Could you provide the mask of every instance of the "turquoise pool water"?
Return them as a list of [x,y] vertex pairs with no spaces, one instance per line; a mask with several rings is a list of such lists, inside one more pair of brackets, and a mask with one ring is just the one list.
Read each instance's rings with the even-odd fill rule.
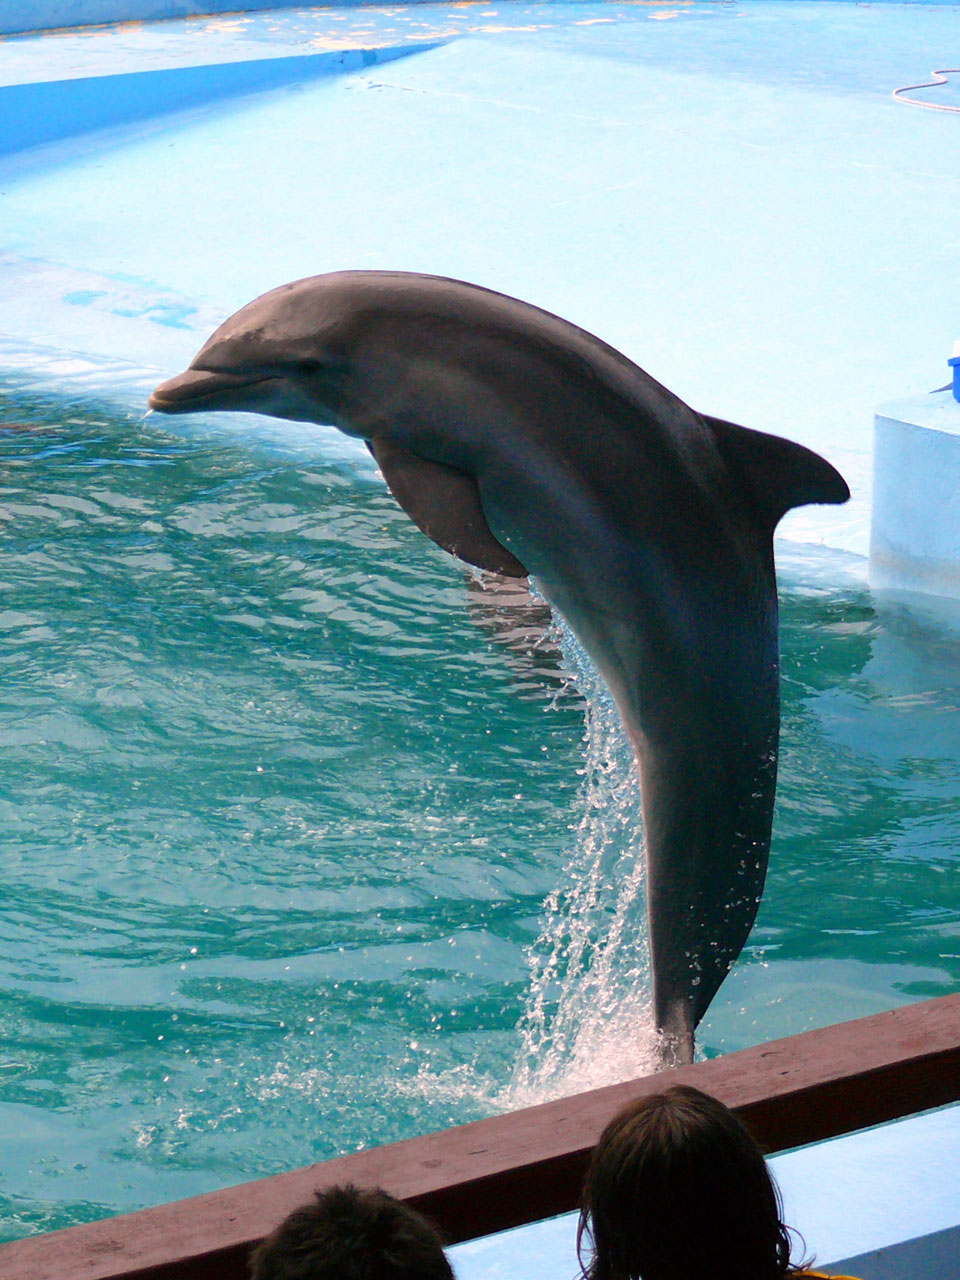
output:
[[[0,805],[5,890],[0,908],[0,1123],[4,1144],[0,1236],[6,1239],[228,1184],[629,1074],[648,1061],[635,789],[615,719],[570,641],[551,628],[541,602],[492,593],[416,532],[362,458],[280,453],[265,440],[202,428],[176,436],[167,425],[7,386],[0,399],[1,738],[6,762]],[[785,544],[780,548],[784,684],[782,776],[768,888],[751,942],[701,1030],[706,1054],[953,990],[960,986],[960,635],[946,624],[875,602],[853,557]]]

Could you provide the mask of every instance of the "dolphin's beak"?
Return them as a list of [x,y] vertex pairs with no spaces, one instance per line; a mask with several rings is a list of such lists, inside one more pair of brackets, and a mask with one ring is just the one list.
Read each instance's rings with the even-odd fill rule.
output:
[[267,376],[248,373],[232,374],[191,368],[158,386],[149,397],[149,407],[157,411],[171,414],[197,412],[208,410],[246,407],[249,402],[248,389],[274,379]]

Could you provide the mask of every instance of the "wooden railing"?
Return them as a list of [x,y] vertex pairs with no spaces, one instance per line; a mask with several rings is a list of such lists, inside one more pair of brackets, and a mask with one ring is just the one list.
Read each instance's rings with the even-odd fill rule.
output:
[[0,1247],[0,1280],[246,1280],[248,1252],[277,1222],[319,1188],[346,1181],[382,1187],[428,1213],[453,1243],[574,1209],[589,1154],[606,1122],[629,1100],[679,1082],[695,1084],[735,1109],[767,1151],[783,1150],[960,1100],[960,993],[780,1040],[719,1058],[341,1158],[236,1187]]

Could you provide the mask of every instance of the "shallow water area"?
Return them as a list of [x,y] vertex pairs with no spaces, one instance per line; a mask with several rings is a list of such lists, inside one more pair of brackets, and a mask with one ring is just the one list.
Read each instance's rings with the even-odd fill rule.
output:
[[[7,766],[0,801],[5,890],[0,908],[0,1122],[5,1133],[0,1228],[3,1239],[207,1190],[635,1073],[649,1061],[636,788],[613,712],[572,641],[550,625],[544,605],[467,574],[412,527],[365,461],[281,452],[266,440],[200,430],[177,436],[163,423],[9,387],[0,402],[0,657],[5,673],[0,725]],[[782,545],[784,715],[781,781],[768,888],[751,941],[700,1031],[707,1055],[954,989],[959,985],[960,669],[956,629],[872,599],[856,558]]]

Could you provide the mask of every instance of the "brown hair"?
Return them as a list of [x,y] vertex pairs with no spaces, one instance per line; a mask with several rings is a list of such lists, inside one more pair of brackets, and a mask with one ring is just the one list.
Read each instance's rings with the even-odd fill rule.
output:
[[[780,1196],[759,1148],[738,1118],[719,1101],[690,1086],[677,1086],[630,1104],[606,1127],[594,1152],[584,1189],[576,1246],[584,1280],[782,1280],[790,1271],[790,1238],[782,1219]],[[584,1235],[592,1241],[592,1257],[584,1264]]]
[[444,1254],[440,1238],[429,1222],[419,1213],[379,1188],[362,1189],[346,1184],[315,1193],[315,1200],[293,1211],[255,1250],[250,1260],[252,1280],[454,1280],[452,1269]]

